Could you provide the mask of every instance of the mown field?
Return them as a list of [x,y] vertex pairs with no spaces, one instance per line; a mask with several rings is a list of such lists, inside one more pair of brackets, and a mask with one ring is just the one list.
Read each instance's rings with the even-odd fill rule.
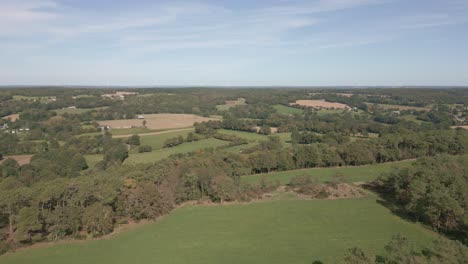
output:
[[436,235],[418,224],[410,223],[396,216],[377,202],[375,197],[371,196],[366,198],[335,200],[281,200],[246,204],[210,206],[188,206],[179,209],[157,222],[140,226],[123,232],[109,239],[67,243],[60,242],[53,246],[25,250],[0,257],[1,264],[83,264],[94,263],[107,264],[150,263],[172,264],[249,263],[261,264],[288,263],[309,264],[318,260],[328,263],[338,263],[347,248],[358,246],[377,253],[382,251],[385,244],[396,234],[405,234],[417,249],[429,245]]
[[145,153],[131,153],[125,161],[126,164],[131,163],[148,163],[157,161],[168,157],[173,154],[186,153],[204,149],[209,148],[214,148],[225,145],[229,144],[229,142],[212,138],[201,140],[200,141],[184,143],[180,145],[174,147],[155,150],[151,152]]
[[282,105],[274,105],[273,108],[276,109],[277,112],[281,114],[291,115],[296,114],[301,114],[305,111],[304,110],[296,108],[286,106]]
[[408,166],[414,161],[402,161],[398,162],[380,164],[360,166],[346,167],[322,168],[317,168],[293,170],[280,172],[276,172],[265,174],[260,174],[245,176],[241,177],[243,181],[252,183],[257,182],[263,177],[265,177],[270,180],[278,181],[282,184],[287,184],[293,177],[305,175],[310,175],[319,182],[323,182],[331,180],[332,176],[338,173],[343,174],[347,182],[357,182],[370,181],[375,179],[382,173],[390,170],[394,167],[401,167]]

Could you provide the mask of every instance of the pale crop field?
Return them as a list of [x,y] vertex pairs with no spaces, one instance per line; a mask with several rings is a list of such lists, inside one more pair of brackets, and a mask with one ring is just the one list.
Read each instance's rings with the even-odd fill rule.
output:
[[146,122],[145,126],[149,129],[157,130],[164,129],[178,128],[191,127],[196,122],[203,122],[211,120],[218,120],[215,118],[211,118],[199,116],[191,114],[148,114],[142,115],[145,119],[131,119],[111,120],[99,121],[98,123],[101,125],[109,126],[112,128],[118,128],[143,127],[143,120],[147,121]]

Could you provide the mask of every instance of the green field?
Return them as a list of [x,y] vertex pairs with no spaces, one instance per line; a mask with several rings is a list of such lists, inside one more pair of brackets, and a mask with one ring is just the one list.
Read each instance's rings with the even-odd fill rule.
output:
[[140,137],[140,141],[141,145],[147,145],[152,146],[153,150],[157,150],[163,148],[164,143],[167,139],[176,137],[181,136],[185,139],[190,132],[193,132],[193,130],[186,130],[182,131],[177,131],[169,133],[160,134],[154,135],[142,136]]
[[276,109],[277,112],[281,114],[291,115],[296,114],[301,114],[305,111],[304,110],[296,108],[286,106],[277,104],[279,105],[274,105],[273,108]]
[[387,163],[371,165],[347,167],[321,168],[317,168],[294,170],[264,174],[260,174],[245,176],[241,177],[243,181],[252,183],[257,182],[264,176],[271,180],[278,180],[282,185],[289,183],[290,179],[296,176],[309,175],[321,182],[329,181],[334,174],[341,173],[344,175],[347,182],[353,182],[370,181],[375,179],[382,173],[390,170],[394,167],[399,167],[408,166],[414,161],[401,161],[399,162]]
[[125,135],[138,134],[155,132],[157,130],[152,130],[147,128],[141,127],[137,127],[133,128],[128,128],[112,129],[108,131],[113,135]]
[[94,168],[95,165],[99,162],[103,160],[103,155],[101,154],[87,154],[89,155],[84,155],[84,157],[89,167],[90,168]]
[[216,107],[218,111],[227,111],[232,107],[240,105],[245,105],[246,103],[244,98],[238,98],[236,103],[234,104],[229,104],[217,105]]
[[382,251],[385,244],[396,234],[405,234],[417,249],[429,245],[436,235],[418,224],[410,223],[396,216],[377,202],[374,196],[364,198],[329,200],[280,200],[268,202],[220,206],[188,206],[177,210],[155,223],[148,224],[125,231],[110,239],[71,243],[60,243],[55,246],[25,250],[0,257],[1,264],[86,264],[90,263],[109,264],[147,263],[196,264],[240,263],[271,264],[277,263],[308,264],[318,260],[328,263],[337,263],[342,257],[346,249],[355,246],[378,253]]
[[174,147],[155,150],[151,152],[145,153],[140,153],[130,154],[128,158],[125,161],[126,164],[131,163],[148,163],[153,162],[169,157],[170,155],[182,153],[187,153],[208,148],[214,148],[225,145],[229,144],[229,142],[212,138],[201,140],[200,141],[184,143],[180,145]]
[[56,109],[52,111],[55,111],[58,115],[62,115],[66,113],[71,114],[81,114],[90,111],[94,110],[98,110],[108,108],[106,107],[98,107],[94,108],[78,108],[72,109],[74,108],[70,108]]

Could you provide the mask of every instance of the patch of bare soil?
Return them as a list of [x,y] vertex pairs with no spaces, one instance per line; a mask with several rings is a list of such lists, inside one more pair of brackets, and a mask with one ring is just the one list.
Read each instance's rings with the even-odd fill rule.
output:
[[455,129],[458,128],[467,129],[468,131],[468,125],[464,125],[466,126],[452,126],[450,127]]
[[15,121],[18,119],[19,119],[19,114],[13,114],[6,116],[2,117],[2,119],[9,119],[14,122]]
[[182,128],[191,127],[196,122],[203,122],[211,120],[217,120],[214,118],[210,118],[188,114],[148,114],[144,115],[141,115],[141,118],[135,119],[108,120],[97,122],[103,126],[109,126],[112,128],[121,128],[142,127],[144,120],[147,128],[156,130],[161,129]]
[[33,155],[13,155],[9,156],[5,156],[4,155],[3,160],[0,160],[0,164],[4,161],[9,158],[13,159],[17,161],[19,165],[22,165],[29,164]]

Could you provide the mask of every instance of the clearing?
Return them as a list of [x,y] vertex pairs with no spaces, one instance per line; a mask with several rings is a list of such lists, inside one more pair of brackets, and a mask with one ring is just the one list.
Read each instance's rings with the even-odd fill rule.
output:
[[390,170],[394,167],[400,167],[409,166],[414,160],[406,160],[395,162],[358,166],[338,167],[328,168],[316,168],[293,170],[252,175],[244,176],[241,178],[243,181],[252,183],[257,182],[263,177],[265,177],[270,180],[278,180],[283,185],[288,184],[291,179],[296,176],[309,175],[321,182],[330,181],[333,175],[337,173],[343,174],[347,182],[366,182],[374,180],[382,173]]
[[298,114],[302,114],[304,111],[304,110],[292,107],[284,106],[285,105],[281,105],[277,104],[279,105],[274,105],[273,107],[278,113],[288,115]]
[[196,122],[202,122],[212,120],[218,120],[214,118],[203,117],[190,114],[147,114],[143,115],[144,119],[131,119],[111,120],[99,121],[98,123],[103,126],[109,126],[112,128],[121,128],[142,127],[143,120],[147,121],[146,122],[146,127],[154,130],[176,128],[180,128],[191,127]]
[[0,160],[0,164],[4,161],[9,158],[13,159],[17,161],[19,165],[22,165],[29,164],[33,155],[11,155],[9,156],[3,156],[3,160]]
[[197,141],[184,143],[170,148],[164,148],[156,150],[146,153],[140,153],[130,154],[128,158],[125,160],[125,164],[134,163],[150,163],[169,157],[170,155],[187,153],[202,150],[208,148],[214,148],[226,145],[230,142],[212,138]]
[[324,100],[297,100],[295,103],[291,103],[291,105],[297,105],[322,109],[322,108],[327,109],[346,109],[350,108],[348,105],[340,103],[332,102],[328,102]]
[[180,208],[156,222],[138,226],[120,233],[107,239],[78,242],[60,242],[55,245],[26,249],[0,257],[1,264],[24,264],[28,263],[41,264],[77,264],[98,263],[103,264],[154,263],[191,264],[230,263],[282,264],[287,263],[309,264],[319,260],[325,263],[336,263],[341,260],[347,248],[355,246],[378,253],[382,252],[384,245],[396,234],[404,234],[416,248],[427,246],[437,235],[418,224],[410,223],[396,216],[376,201],[377,197],[371,195],[364,198],[325,200],[281,200],[244,204],[201,206],[192,205]]
[[218,111],[227,111],[232,107],[234,107],[240,105],[245,105],[245,99],[243,98],[239,98],[236,100],[226,100],[224,105],[217,105],[216,107]]
[[407,110],[415,110],[419,111],[423,110],[425,111],[429,111],[432,109],[429,107],[420,107],[414,106],[396,105],[387,104],[383,104],[365,103],[369,106],[376,105],[382,108],[386,109],[390,109]]
[[6,120],[9,119],[13,122],[17,120],[18,118],[19,120],[19,114],[17,113],[18,114],[13,114],[6,116],[5,116],[1,118]]

